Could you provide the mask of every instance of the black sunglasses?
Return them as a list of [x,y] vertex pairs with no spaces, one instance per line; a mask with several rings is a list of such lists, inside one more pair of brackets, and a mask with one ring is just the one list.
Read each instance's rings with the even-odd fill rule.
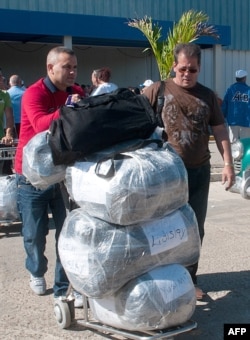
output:
[[198,69],[186,67],[181,67],[183,68],[179,68],[178,70],[180,73],[184,73],[188,71],[189,73],[193,73],[193,74],[198,72]]

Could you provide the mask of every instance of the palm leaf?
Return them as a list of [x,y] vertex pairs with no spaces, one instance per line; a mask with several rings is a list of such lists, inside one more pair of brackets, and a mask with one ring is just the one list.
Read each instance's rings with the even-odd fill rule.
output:
[[[141,19],[134,19],[128,22],[129,26],[139,29],[145,36],[148,40],[156,60],[160,76],[162,80],[170,76],[171,71],[174,59],[173,52],[175,46],[179,43],[188,43],[196,41],[200,36],[210,36],[216,39],[220,38],[212,25],[208,25],[208,17],[205,13],[192,10],[183,13],[183,14],[178,22],[174,23],[172,31],[170,30],[165,40],[161,40],[162,36],[161,35],[162,28],[152,22],[151,18],[146,16]],[[148,48],[144,50],[145,52]]]

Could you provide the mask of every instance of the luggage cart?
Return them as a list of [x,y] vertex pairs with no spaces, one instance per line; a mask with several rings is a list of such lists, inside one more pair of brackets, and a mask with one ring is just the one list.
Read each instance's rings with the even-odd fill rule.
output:
[[[17,147],[18,141],[17,139],[14,139],[13,143],[10,145],[0,143],[0,161],[10,161],[10,170],[14,175],[14,161]],[[2,226],[4,227],[13,224],[14,220],[2,220],[0,217],[0,227]],[[3,173],[5,174],[0,174],[0,177],[2,177],[10,175],[12,173],[7,174]]]
[[[139,340],[174,339],[174,336],[190,331],[197,328],[197,323],[192,320],[187,321],[186,323],[178,326],[166,329],[147,331],[131,331],[120,329],[110,326],[105,325],[96,320],[91,317],[91,312],[88,308],[88,298],[85,296],[83,296],[83,319],[75,320],[74,299],[73,293],[69,293],[71,294],[66,294],[66,297],[56,300],[54,304],[54,314],[57,322],[61,329],[65,329],[70,327],[73,322],[77,322],[78,325],[81,325],[87,329],[93,329],[101,333],[107,337],[108,334],[113,335],[117,335],[125,337],[127,339]],[[71,284],[69,289],[72,289]]]
[[14,139],[12,144],[10,145],[5,144],[1,143],[0,144],[0,161],[4,161],[9,160],[12,162],[12,171],[14,167],[14,160],[17,147],[18,141],[17,139]]
[[[75,313],[73,287],[70,282],[66,295],[54,300],[54,315],[58,324],[61,329],[67,329],[73,324],[81,325],[86,329],[97,331],[105,337],[115,335],[122,336],[127,339],[136,340],[153,340],[164,339],[173,340],[175,336],[182,334],[197,328],[197,321],[189,320],[183,324],[173,327],[165,329],[148,331],[133,331],[121,329],[104,324],[93,318],[89,305],[87,296],[83,295],[83,319],[75,320]],[[65,203],[69,211],[75,210],[78,206],[68,195],[65,186],[63,190]]]

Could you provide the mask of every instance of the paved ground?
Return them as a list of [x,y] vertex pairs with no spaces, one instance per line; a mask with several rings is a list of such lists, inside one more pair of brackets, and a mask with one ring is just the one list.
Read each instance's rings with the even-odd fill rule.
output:
[[211,180],[212,182],[221,180],[221,173],[223,165],[223,163],[221,155],[219,153],[214,140],[213,140],[209,142],[209,147],[211,155]]
[[[207,296],[202,302],[198,302],[193,318],[198,324],[198,329],[175,337],[179,340],[223,340],[223,323],[250,323],[250,274],[249,237],[250,201],[242,199],[239,195],[226,192],[220,182],[212,180],[211,185],[208,208],[208,214],[206,222],[206,233],[200,259],[199,276],[199,283],[202,288],[207,291]],[[40,297],[33,294],[29,288],[29,276],[24,267],[25,256],[20,231],[20,223],[7,227],[0,227],[0,287],[1,291],[0,300],[0,338],[7,340],[40,339],[44,340],[69,339],[99,340],[104,339],[118,339],[109,335],[102,335],[85,329],[77,323],[67,330],[61,330],[54,318],[52,287],[54,262],[54,229],[50,230],[47,242],[47,248],[46,252],[49,259],[49,268],[46,278],[49,289],[47,295]],[[216,152],[212,151],[212,163],[220,165],[221,161]],[[76,320],[80,320],[83,315],[83,310],[76,310]],[[210,150],[215,150],[213,144]]]

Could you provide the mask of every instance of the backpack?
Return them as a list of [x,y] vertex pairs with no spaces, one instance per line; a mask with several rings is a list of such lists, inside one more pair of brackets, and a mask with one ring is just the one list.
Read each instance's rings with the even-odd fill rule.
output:
[[48,143],[51,149],[53,162],[55,165],[64,164],[68,165],[84,158],[85,156],[103,149],[123,141],[134,139],[146,139],[150,137],[157,125],[157,121],[154,111],[147,98],[142,95],[136,95],[131,90],[124,88],[120,88],[113,92],[91,97],[84,98],[74,107],[62,106],[60,109],[60,117],[52,122],[49,129],[48,139]]

